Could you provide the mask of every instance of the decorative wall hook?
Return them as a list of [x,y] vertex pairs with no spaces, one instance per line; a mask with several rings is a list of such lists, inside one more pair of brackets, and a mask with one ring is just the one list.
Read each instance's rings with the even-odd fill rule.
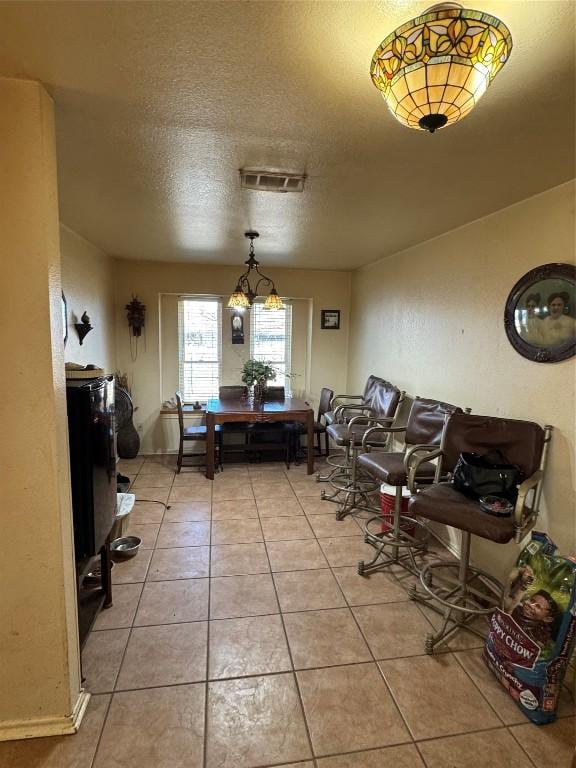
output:
[[93,328],[90,323],[90,319],[85,310],[81,317],[81,323],[76,323],[75,327],[79,337],[79,342],[81,346],[85,337]]
[[131,301],[126,305],[128,324],[132,331],[132,335],[136,337],[140,337],[145,323],[145,314],[146,308],[144,304],[138,300],[136,296],[133,296]]

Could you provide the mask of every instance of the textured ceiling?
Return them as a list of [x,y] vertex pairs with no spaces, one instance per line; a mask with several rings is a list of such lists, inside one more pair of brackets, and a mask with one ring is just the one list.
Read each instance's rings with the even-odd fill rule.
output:
[[[105,251],[118,257],[236,264],[248,254],[243,232],[253,227],[261,233],[255,252],[265,265],[348,270],[423,241],[574,177],[574,3],[570,0],[554,2],[475,2],[468,6],[500,16],[512,32],[514,47],[510,60],[469,118],[432,136],[396,123],[369,77],[371,55],[388,32],[433,4],[429,2],[242,2],[0,2],[0,75],[39,79],[56,102],[61,221]],[[275,194],[240,189],[238,168],[274,168],[308,174],[304,194]]]

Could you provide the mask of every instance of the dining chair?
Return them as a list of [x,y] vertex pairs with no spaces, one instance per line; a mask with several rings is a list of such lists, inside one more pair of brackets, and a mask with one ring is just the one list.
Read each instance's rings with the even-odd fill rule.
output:
[[[325,420],[325,415],[330,409],[332,399],[334,395],[334,390],[324,387],[321,390],[317,414],[314,424],[314,432],[316,440],[316,445],[317,455],[323,456],[321,435],[324,435],[325,449],[325,456],[330,456],[329,439],[327,432],[327,423]],[[299,422],[292,423],[294,445],[292,447],[293,456],[298,459],[301,437],[307,433],[306,426]]]
[[[233,449],[245,454],[248,440],[248,433],[251,427],[250,422],[226,422],[220,426],[221,434],[220,447],[220,467],[223,471],[225,454],[226,448],[230,453]],[[246,399],[248,396],[248,387],[245,385],[221,385],[219,388],[219,399],[222,401],[233,401]],[[241,435],[245,438],[242,443],[232,441],[227,443],[224,439],[226,435]]]
[[[289,468],[292,457],[292,437],[293,433],[292,422],[276,421],[272,422],[260,422],[252,423],[248,435],[248,450],[252,455],[262,457],[263,454],[273,452],[283,452],[286,465]],[[264,402],[283,402],[285,398],[285,386],[268,386],[265,391]]]
[[[184,454],[184,445],[188,442],[206,441],[207,430],[205,425],[184,426],[183,398],[181,391],[176,391],[175,395],[177,404],[178,419],[179,427],[179,446],[177,462],[177,473],[180,473],[183,466],[199,466],[191,464],[184,464],[185,458],[198,458],[205,457],[207,454],[190,453]],[[215,453],[215,465],[219,466],[221,462],[222,450],[222,434],[220,425],[216,425],[216,430]]]

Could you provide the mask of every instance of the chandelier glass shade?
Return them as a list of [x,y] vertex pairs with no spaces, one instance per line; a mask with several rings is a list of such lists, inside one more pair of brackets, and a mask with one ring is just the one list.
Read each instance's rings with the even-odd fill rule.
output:
[[[273,281],[259,270],[259,262],[255,259],[254,248],[254,239],[259,237],[259,232],[249,231],[244,234],[250,241],[249,257],[245,262],[247,269],[238,279],[236,287],[228,302],[228,309],[244,309],[249,308],[257,297],[261,285],[270,288],[270,292],[264,304],[265,309],[275,310],[284,309],[285,306],[277,292]],[[253,286],[249,281],[252,274]]]
[[431,132],[461,120],[471,111],[510,56],[512,45],[510,30],[499,19],[483,12],[465,9],[455,3],[445,3],[431,7],[422,15],[402,25],[385,38],[374,54],[371,66],[371,76],[374,84],[381,92],[390,110],[399,121],[406,126]]

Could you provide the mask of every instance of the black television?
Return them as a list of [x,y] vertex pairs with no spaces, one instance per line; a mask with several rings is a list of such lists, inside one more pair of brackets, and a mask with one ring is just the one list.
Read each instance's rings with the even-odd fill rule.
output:
[[97,555],[102,547],[113,526],[117,505],[114,402],[114,381],[112,376],[89,379],[75,379],[67,381],[67,403],[75,553],[76,561]]

